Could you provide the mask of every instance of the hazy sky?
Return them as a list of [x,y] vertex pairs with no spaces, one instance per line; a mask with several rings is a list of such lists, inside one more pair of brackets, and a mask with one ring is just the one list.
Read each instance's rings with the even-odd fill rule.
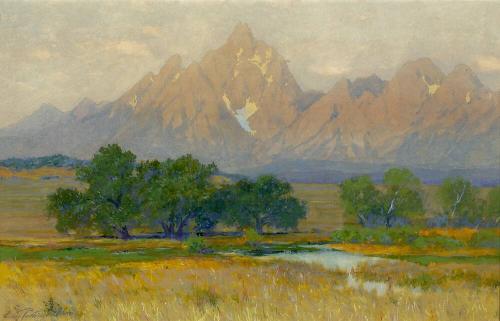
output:
[[112,100],[150,71],[156,72],[169,56],[176,53],[182,55],[185,63],[199,59],[206,50],[218,47],[223,43],[237,22],[241,21],[249,24],[255,36],[276,48],[289,62],[290,68],[303,88],[324,90],[329,88],[342,76],[350,78],[376,73],[388,79],[403,62],[423,56],[429,57],[447,73],[458,63],[469,64],[484,83],[493,89],[500,90],[500,1],[487,3],[425,2],[416,3],[400,2],[385,3],[364,1],[355,3],[318,1],[314,2],[256,2],[250,1],[228,2],[182,2],[106,1],[94,2],[72,1],[35,1],[27,2],[0,0],[0,127],[11,123],[34,111],[43,102],[51,103],[63,110],[68,110],[84,96],[97,100]]

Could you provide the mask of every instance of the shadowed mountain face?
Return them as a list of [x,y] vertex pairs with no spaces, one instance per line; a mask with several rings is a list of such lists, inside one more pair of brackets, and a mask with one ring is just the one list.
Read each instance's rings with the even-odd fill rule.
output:
[[216,161],[224,170],[258,166],[274,162],[301,160],[383,164],[389,163],[409,166],[452,167],[500,167],[500,94],[483,86],[468,66],[459,65],[447,76],[427,58],[405,63],[390,81],[384,81],[375,75],[354,80],[341,79],[328,93],[303,92],[288,69],[285,59],[274,49],[263,42],[255,39],[247,25],[239,24],[221,47],[208,52],[201,60],[184,67],[179,56],[169,58],[158,74],[149,73],[114,102],[101,105],[85,98],[70,112],[62,113],[54,107],[42,106],[39,110],[16,125],[0,130],[0,157],[38,156],[60,153],[87,159],[102,145],[117,142],[132,150],[142,158],[165,158],[190,153],[206,161]]

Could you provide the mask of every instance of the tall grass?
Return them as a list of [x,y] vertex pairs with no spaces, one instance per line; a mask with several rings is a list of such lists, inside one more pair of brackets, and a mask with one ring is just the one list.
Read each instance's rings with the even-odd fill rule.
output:
[[426,285],[424,290],[416,291],[409,287],[390,287],[385,294],[379,295],[374,291],[350,287],[344,273],[328,271],[316,266],[275,262],[258,263],[251,259],[237,258],[198,257],[194,258],[174,258],[162,261],[143,263],[125,263],[110,267],[98,266],[84,267],[68,266],[48,261],[44,263],[0,263],[0,313],[14,315],[18,309],[30,310],[40,320],[159,320],[186,321],[197,320],[276,321],[372,320],[419,320],[498,320],[498,287],[482,287],[472,288],[463,282],[435,289],[430,285],[432,281],[428,276],[417,274],[406,282],[412,285]]

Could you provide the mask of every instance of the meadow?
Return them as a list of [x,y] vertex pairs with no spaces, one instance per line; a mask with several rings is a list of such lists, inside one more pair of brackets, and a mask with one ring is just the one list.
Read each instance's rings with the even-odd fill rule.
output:
[[[93,237],[79,237],[58,234],[54,228],[55,222],[47,219],[44,213],[46,195],[59,187],[78,186],[69,170],[42,169],[35,171],[0,174],[0,232],[0,317],[9,320],[245,320],[499,320],[500,254],[496,246],[479,246],[472,241],[478,232],[470,229],[454,230],[417,230],[422,238],[448,237],[461,242],[463,246],[448,248],[432,243],[420,245],[332,242],[332,231],[355,223],[344,215],[338,196],[338,186],[326,184],[294,184],[295,195],[307,201],[309,210],[307,218],[301,222],[294,233],[265,235],[261,241],[265,249],[289,252],[312,250],[307,244],[321,244],[336,250],[390,259],[370,264],[361,264],[351,270],[329,269],[321,265],[274,259],[267,260],[247,254],[251,248],[243,236],[215,236],[206,238],[206,243],[214,252],[204,255],[191,253],[184,242],[166,239],[137,239],[126,241]],[[426,197],[430,209],[438,210],[431,197]],[[431,196],[435,187],[426,186],[426,195]],[[383,291],[376,287],[383,283]]]

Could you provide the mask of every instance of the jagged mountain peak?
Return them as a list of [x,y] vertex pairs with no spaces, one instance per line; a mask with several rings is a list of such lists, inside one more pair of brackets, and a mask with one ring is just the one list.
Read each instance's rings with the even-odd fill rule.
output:
[[72,116],[79,120],[80,120],[88,116],[94,112],[97,108],[97,103],[89,98],[85,97],[86,98],[81,99],[75,107],[70,112]]
[[375,96],[379,96],[383,91],[385,87],[386,82],[380,78],[375,74],[369,75],[371,76],[356,79],[352,82],[351,93],[354,97],[358,98],[362,96],[365,92],[369,92]]
[[425,57],[405,63],[397,72],[393,79],[393,80],[397,81],[412,80],[420,80],[427,85],[432,84],[440,83],[445,76],[439,67],[435,65],[433,61],[429,58]]
[[446,80],[447,83],[453,82],[454,85],[458,85],[460,82],[464,86],[468,87],[472,89],[476,89],[480,88],[484,86],[476,75],[469,66],[463,64],[459,64],[447,75]]
[[56,113],[58,114],[63,112],[53,105],[48,103],[42,103],[39,107],[33,114],[38,113]]
[[248,24],[241,22],[237,24],[228,38],[227,43],[232,45],[236,47],[239,46],[244,49],[248,49],[254,45],[255,39],[251,30]]
[[326,95],[328,96],[351,97],[352,82],[348,79],[344,77],[343,77],[337,81],[332,88],[328,91]]
[[175,54],[173,55],[167,59],[163,66],[160,70],[158,74],[159,76],[164,75],[171,73],[172,70],[178,71],[182,66],[182,58],[179,54]]
[[56,107],[52,105],[47,103],[42,103],[38,109],[28,116],[22,119],[18,122],[0,130],[0,136],[28,136],[37,132],[61,120],[64,115],[64,113]]

